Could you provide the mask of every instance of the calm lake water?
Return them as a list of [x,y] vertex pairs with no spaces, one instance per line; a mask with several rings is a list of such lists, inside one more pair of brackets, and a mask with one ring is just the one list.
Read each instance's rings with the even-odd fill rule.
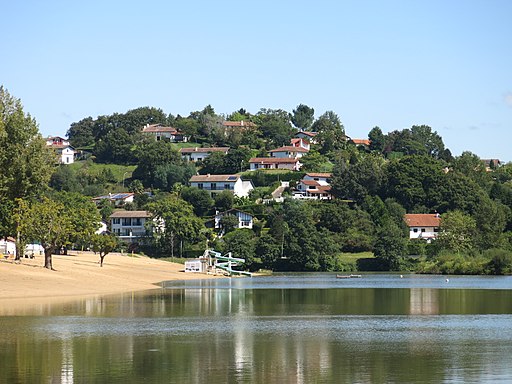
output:
[[436,276],[369,274],[359,279],[336,279],[335,274],[295,274],[277,276],[164,283],[161,288],[147,292],[108,296],[58,305],[38,305],[18,313],[0,307],[0,383],[341,383],[512,383],[512,277],[480,277]]

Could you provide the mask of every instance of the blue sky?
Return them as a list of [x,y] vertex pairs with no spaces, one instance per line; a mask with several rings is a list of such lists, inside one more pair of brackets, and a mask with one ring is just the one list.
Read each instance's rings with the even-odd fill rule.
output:
[[443,137],[446,146],[456,155],[467,149],[482,157],[511,161],[512,123],[512,0],[395,1],[278,1],[112,1],[3,1],[0,29],[3,36],[0,52],[0,83],[23,102],[24,109],[37,119],[42,135],[64,135],[72,122],[144,106],[159,107],[167,113],[186,115],[209,104],[219,113],[228,114],[242,107],[254,114],[261,108],[280,108],[291,112],[300,102],[314,108],[316,117],[330,109],[340,116],[348,135],[363,138],[376,125],[386,132],[422,124],[428,124]]

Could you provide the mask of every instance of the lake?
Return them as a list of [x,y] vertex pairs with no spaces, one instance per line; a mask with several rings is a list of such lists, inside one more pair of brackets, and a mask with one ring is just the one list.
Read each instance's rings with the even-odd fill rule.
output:
[[167,282],[153,291],[99,297],[55,305],[41,304],[13,314],[8,308],[0,308],[0,383],[324,383],[483,383],[512,382],[512,277],[448,276],[409,275],[367,274],[361,278],[337,279],[335,274],[320,273],[316,274],[287,274],[263,277]]

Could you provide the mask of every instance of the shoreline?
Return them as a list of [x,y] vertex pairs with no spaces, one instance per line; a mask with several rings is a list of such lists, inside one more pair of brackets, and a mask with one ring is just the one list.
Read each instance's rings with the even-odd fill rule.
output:
[[113,253],[106,255],[102,268],[99,264],[99,256],[91,252],[72,251],[67,255],[53,255],[53,263],[54,271],[44,268],[44,256],[38,256],[34,259],[23,258],[20,263],[15,263],[11,260],[0,260],[0,316],[7,313],[12,314],[25,308],[42,305],[48,305],[84,299],[92,297],[143,291],[147,290],[158,289],[161,282],[169,280],[190,280],[220,278],[221,276],[191,273],[184,273],[184,265],[160,260],[138,255],[132,256],[127,254]]

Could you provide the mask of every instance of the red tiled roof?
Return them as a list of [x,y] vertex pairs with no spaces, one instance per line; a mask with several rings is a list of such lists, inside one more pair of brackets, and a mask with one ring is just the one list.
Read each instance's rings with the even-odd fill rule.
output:
[[325,178],[329,178],[333,175],[330,173],[306,173],[306,176],[312,177]]
[[148,125],[143,128],[142,132],[147,133],[165,132],[176,133],[181,133],[176,128],[172,127],[166,127],[159,124],[151,124],[153,125]]
[[147,218],[151,216],[148,211],[133,211],[119,210],[121,211],[116,211],[110,215],[110,218]]
[[439,214],[405,214],[404,219],[406,223],[410,227],[439,227],[441,220]]
[[288,158],[268,157],[262,157],[258,158],[250,158],[249,163],[271,164],[286,163],[296,163],[300,160],[298,159],[292,158]]
[[306,149],[301,147],[289,146],[282,146],[284,147],[277,148],[269,151],[269,153],[280,152],[301,152],[305,153],[306,152],[310,152]]
[[370,140],[368,139],[351,139],[352,142],[357,145],[370,145]]
[[316,136],[319,133],[317,132],[301,131],[296,134],[296,135],[301,134],[303,134],[307,136],[312,137]]
[[180,148],[179,152],[182,153],[201,153],[220,152],[228,152],[230,148],[228,147],[212,147],[206,148],[194,147],[191,147],[187,148]]

